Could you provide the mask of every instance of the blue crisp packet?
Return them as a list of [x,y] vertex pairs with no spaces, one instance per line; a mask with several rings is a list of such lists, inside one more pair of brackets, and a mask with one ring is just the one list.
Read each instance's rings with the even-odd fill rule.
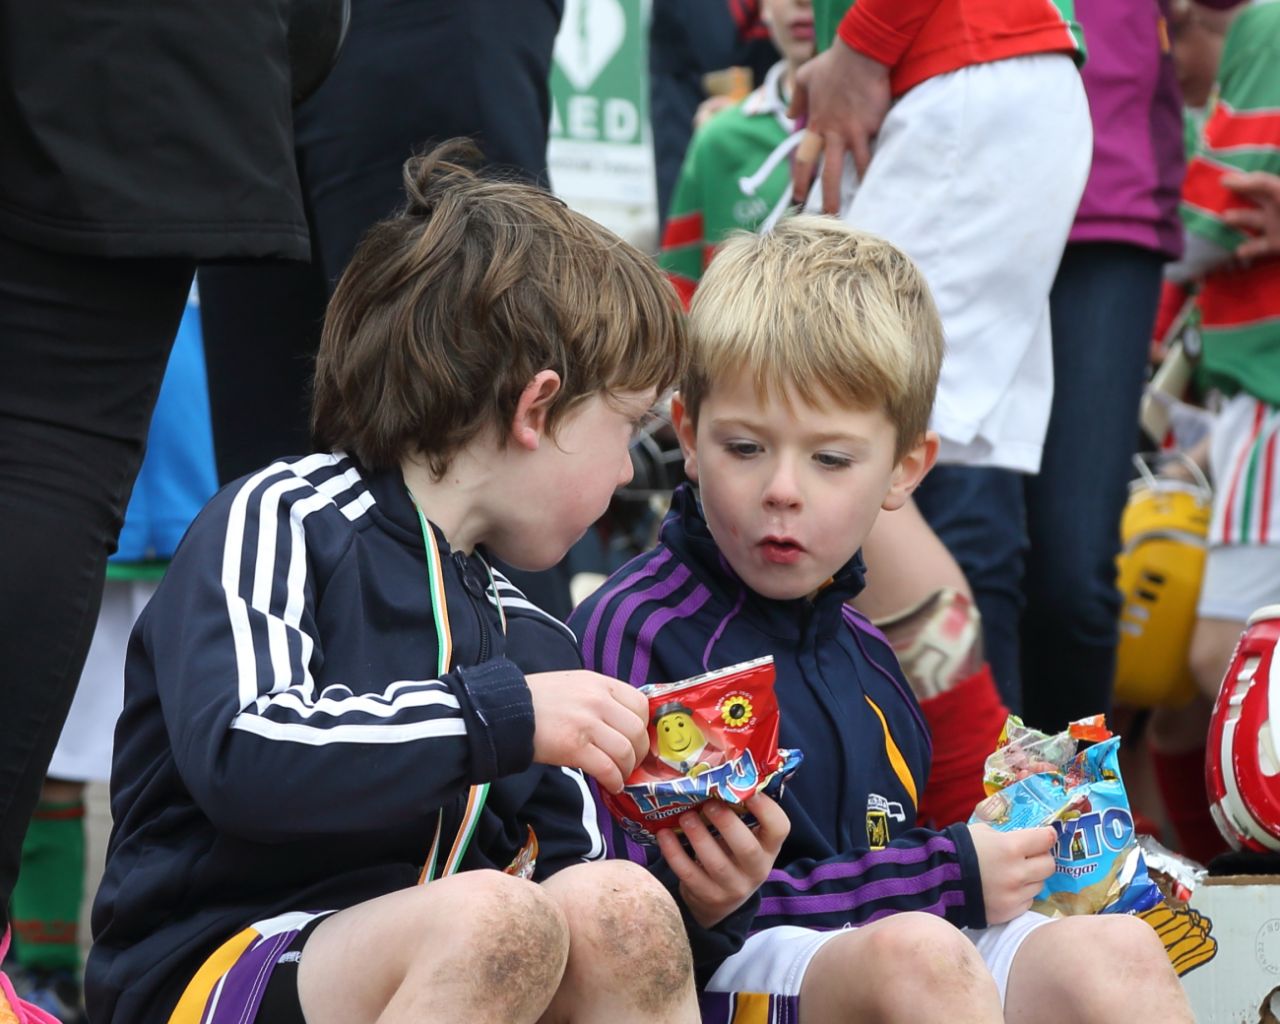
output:
[[969,823],[984,823],[1001,831],[1051,825],[1059,835],[1054,855],[1057,866],[1036,899],[1032,909],[1052,917],[1094,913],[1138,913],[1155,905],[1163,897],[1148,875],[1142,851],[1137,843],[1133,820],[1118,764],[1119,737],[1112,737],[1081,752],[1059,770],[1038,772],[1012,782],[980,803]]

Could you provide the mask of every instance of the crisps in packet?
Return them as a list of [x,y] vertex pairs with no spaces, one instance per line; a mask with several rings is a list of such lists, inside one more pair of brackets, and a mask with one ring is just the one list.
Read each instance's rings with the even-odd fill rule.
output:
[[[1016,716],[1010,716],[995,752],[988,757],[984,783],[990,795],[976,809],[969,823],[985,823],[1001,831],[1052,825],[1059,835],[1054,854],[1057,866],[1036,899],[1032,909],[1053,917],[1093,913],[1137,913],[1153,906],[1163,897],[1148,875],[1142,851],[1138,844],[1117,758],[1119,738],[1110,736],[1099,716],[1072,724],[1067,731],[1051,736],[1026,727]],[[1080,740],[1101,740],[1077,754]]]
[[677,682],[647,685],[640,690],[648,697],[650,754],[634,769],[620,794],[601,793],[606,806],[633,840],[646,845],[655,845],[657,831],[677,827],[678,816],[716,797],[747,816],[742,804],[762,788],[774,795],[803,760],[799,750],[778,750],[779,713],[773,687],[775,675],[772,657],[765,657]]

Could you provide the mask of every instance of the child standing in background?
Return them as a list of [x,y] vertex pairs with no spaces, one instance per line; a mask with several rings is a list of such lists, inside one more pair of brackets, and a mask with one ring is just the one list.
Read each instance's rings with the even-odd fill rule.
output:
[[682,164],[663,235],[659,261],[687,306],[715,247],[734,229],[755,230],[790,193],[790,168],[786,158],[799,140],[787,112],[797,68],[814,53],[813,15],[809,0],[762,0],[762,19],[783,58],[770,69],[763,83],[739,103],[715,114],[696,131]]

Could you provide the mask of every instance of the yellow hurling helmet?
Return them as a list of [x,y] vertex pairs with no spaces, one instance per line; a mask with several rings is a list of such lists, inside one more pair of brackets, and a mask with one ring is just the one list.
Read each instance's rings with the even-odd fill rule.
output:
[[1122,550],[1117,558],[1118,584],[1122,597],[1115,676],[1115,700],[1134,707],[1182,706],[1191,700],[1197,689],[1187,661],[1206,555],[1206,540],[1211,516],[1211,490],[1204,476],[1190,459],[1182,458],[1192,476],[1192,482],[1155,476],[1143,456],[1133,457],[1140,476],[1130,484],[1130,495],[1121,520]]

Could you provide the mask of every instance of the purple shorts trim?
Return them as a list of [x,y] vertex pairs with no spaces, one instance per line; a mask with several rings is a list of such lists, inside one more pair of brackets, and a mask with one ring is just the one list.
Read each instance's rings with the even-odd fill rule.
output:
[[762,993],[704,992],[699,999],[702,1024],[799,1024],[799,995],[786,996]]

